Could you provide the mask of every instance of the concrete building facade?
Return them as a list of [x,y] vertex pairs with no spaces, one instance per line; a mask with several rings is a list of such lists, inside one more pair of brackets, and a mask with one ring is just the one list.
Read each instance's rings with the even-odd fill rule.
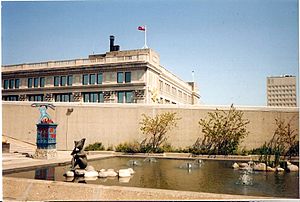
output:
[[13,101],[35,101],[58,102],[89,102],[112,103],[139,103],[150,104],[154,103],[169,104],[197,104],[200,97],[195,82],[185,82],[160,65],[160,57],[153,49],[144,49],[120,51],[118,46],[114,45],[114,37],[110,36],[110,51],[103,54],[94,54],[85,59],[79,59],[59,61],[51,61],[45,62],[2,66],[2,100]]
[[282,107],[295,107],[297,106],[297,102],[296,81],[296,77],[294,76],[288,75],[284,75],[282,76],[277,76],[267,77],[267,105],[269,106]]

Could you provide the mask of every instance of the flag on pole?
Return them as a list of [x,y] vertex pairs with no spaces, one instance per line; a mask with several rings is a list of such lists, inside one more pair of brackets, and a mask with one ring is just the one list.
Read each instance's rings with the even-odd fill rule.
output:
[[146,30],[145,26],[138,26],[138,30],[142,31],[146,31]]
[[147,32],[146,25],[142,25],[144,26],[138,26],[138,30],[141,31],[145,32],[144,33],[144,48],[143,46],[144,49],[148,48],[147,43]]

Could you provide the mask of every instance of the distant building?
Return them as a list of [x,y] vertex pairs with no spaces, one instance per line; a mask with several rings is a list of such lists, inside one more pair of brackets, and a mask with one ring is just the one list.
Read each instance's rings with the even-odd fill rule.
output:
[[282,76],[267,77],[267,104],[268,106],[289,107],[297,107],[296,78],[297,77],[289,75],[286,75]]
[[2,66],[2,100],[17,101],[35,101],[58,102],[88,102],[111,103],[144,103],[149,104],[153,103],[170,104],[197,104],[200,97],[195,82],[185,82],[160,65],[160,59],[158,54],[151,49],[128,50],[120,51],[120,47],[114,44],[114,37],[110,36],[110,51],[103,54],[95,54],[83,59],[79,59],[59,61],[53,61]]

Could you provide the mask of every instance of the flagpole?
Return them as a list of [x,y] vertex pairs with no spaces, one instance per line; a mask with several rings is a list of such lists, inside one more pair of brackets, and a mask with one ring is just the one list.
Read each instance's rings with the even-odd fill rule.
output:
[[147,46],[147,29],[145,24],[144,28],[145,26],[144,37],[144,49],[145,49],[149,48]]

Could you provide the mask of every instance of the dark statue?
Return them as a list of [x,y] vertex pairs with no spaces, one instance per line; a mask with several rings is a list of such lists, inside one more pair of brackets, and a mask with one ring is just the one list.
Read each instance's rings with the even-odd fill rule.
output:
[[75,170],[75,168],[77,165],[81,168],[79,169],[85,169],[87,166],[87,156],[83,149],[84,144],[85,142],[85,138],[84,138],[79,141],[74,141],[75,145],[75,146],[71,154],[73,157],[71,161],[71,170]]

